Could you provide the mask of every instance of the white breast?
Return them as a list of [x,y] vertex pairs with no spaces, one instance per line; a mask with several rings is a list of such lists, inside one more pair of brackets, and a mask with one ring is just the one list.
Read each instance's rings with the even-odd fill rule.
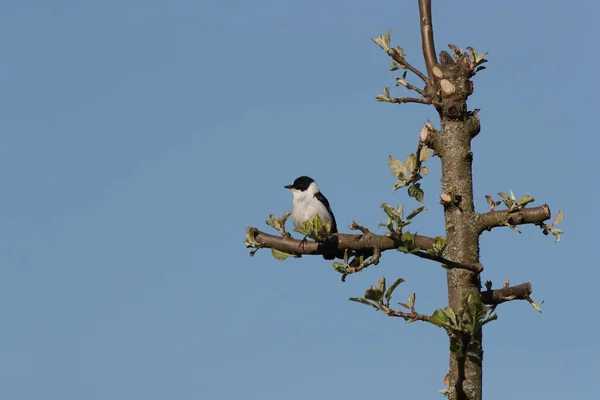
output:
[[316,184],[313,181],[307,190],[301,191],[294,189],[291,190],[293,195],[292,220],[295,227],[300,228],[304,222],[311,218],[315,215],[319,215],[322,222],[329,221],[331,222],[331,218],[327,209],[320,201],[316,199],[315,194],[319,190]]

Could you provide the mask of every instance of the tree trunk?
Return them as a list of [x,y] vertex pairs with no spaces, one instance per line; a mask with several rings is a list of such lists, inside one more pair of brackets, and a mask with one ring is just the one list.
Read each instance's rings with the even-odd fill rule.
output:
[[[444,258],[471,264],[479,263],[479,244],[478,213],[474,211],[472,176],[472,163],[471,140],[479,131],[479,120],[476,113],[468,113],[466,99],[472,92],[472,84],[469,80],[470,72],[460,60],[455,63],[447,53],[442,52],[439,67],[444,78],[436,80],[436,87],[441,95],[440,101],[435,103],[440,115],[441,129],[436,139],[435,148],[441,158],[442,170],[442,193],[448,194],[444,200],[445,227],[447,246],[444,252]],[[479,359],[463,356],[456,352],[450,352],[450,364],[449,381],[450,399],[482,400],[482,367],[481,362],[482,350],[479,350]],[[448,269],[447,276],[449,306],[455,310],[460,310],[462,300],[470,293],[480,297],[481,282],[478,274],[462,269]],[[466,341],[482,341],[482,336],[480,331]]]

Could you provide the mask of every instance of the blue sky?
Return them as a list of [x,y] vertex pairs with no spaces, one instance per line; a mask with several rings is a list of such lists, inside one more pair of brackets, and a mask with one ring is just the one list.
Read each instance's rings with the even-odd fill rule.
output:
[[[394,80],[385,54],[369,40],[391,27],[393,44],[403,46],[410,61],[422,68],[416,1],[183,1],[6,1],[1,6],[0,127],[0,181],[2,185],[0,229],[0,393],[4,399],[275,399],[396,397],[435,398],[447,368],[447,338],[442,330],[425,324],[405,324],[348,301],[382,277],[407,279],[396,292],[398,302],[416,291],[418,311],[428,314],[446,304],[445,274],[438,265],[388,251],[380,264],[342,282],[326,260],[308,257],[279,263],[264,250],[251,259],[242,243],[247,225],[263,227],[269,213],[281,214],[291,207],[291,195],[282,187],[300,175],[313,175],[332,204],[340,228],[354,220],[373,229],[384,219],[381,202],[417,207],[403,192],[391,192],[394,180],[387,167],[388,154],[403,157],[414,150],[419,129],[428,117],[437,124],[436,112],[427,106],[378,104],[373,97]],[[482,130],[473,143],[476,205],[485,212],[485,195],[512,189],[565,212],[563,240],[558,245],[534,227],[524,227],[521,235],[504,228],[482,235],[483,277],[500,286],[509,275],[514,284],[532,281],[535,301],[545,301],[541,315],[523,301],[499,306],[499,319],[485,330],[484,398],[573,399],[592,399],[600,366],[596,255],[599,189],[595,182],[600,166],[595,149],[600,145],[593,118],[599,110],[594,72],[599,60],[591,18],[600,11],[594,2],[521,1],[485,2],[463,0],[451,2],[434,1],[434,26],[438,52],[448,43],[490,52],[488,68],[476,77],[470,108],[481,108]],[[414,229],[431,236],[443,235],[442,210],[436,200],[440,192],[438,158],[428,161],[431,172],[423,184],[429,211],[416,218]]]

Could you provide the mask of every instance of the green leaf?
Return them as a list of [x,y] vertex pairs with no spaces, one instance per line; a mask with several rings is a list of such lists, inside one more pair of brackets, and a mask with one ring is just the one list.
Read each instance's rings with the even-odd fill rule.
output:
[[423,166],[424,167],[421,167],[420,171],[423,175],[427,175],[429,171],[427,167]]
[[482,326],[490,322],[498,319],[498,318],[497,314],[493,314],[489,316],[483,321],[482,320],[481,326]]
[[401,237],[402,243],[403,243],[403,247],[405,247],[410,251],[414,246],[414,235],[407,231],[408,232],[403,233]]
[[365,298],[371,300],[372,300],[378,303],[382,303],[383,298],[383,294],[385,291],[386,284],[385,283],[385,279],[383,276],[377,283],[376,285],[371,286],[371,288],[366,290],[365,294]]
[[555,236],[556,240],[555,242],[558,243],[561,239],[561,235],[565,232],[562,230],[551,227],[550,232]]
[[564,216],[564,214],[562,210],[559,210],[556,217],[555,218],[553,222],[552,226],[555,226],[556,225],[563,220]]
[[395,157],[390,155],[388,158],[388,164],[391,171],[395,178],[403,178],[407,173],[407,169],[404,165],[401,160],[396,159]]
[[411,293],[413,294],[409,295],[407,302],[407,304],[410,310],[412,311],[414,310],[414,306],[416,297],[416,294],[415,293]]
[[544,303],[543,301],[540,303],[536,303],[532,301],[530,301],[530,303],[534,309],[540,313],[542,312],[541,308],[540,306]]
[[498,194],[502,199],[505,205],[510,208],[513,203],[509,197],[505,193],[501,192],[498,193]]
[[443,237],[439,236],[434,238],[433,250],[435,255],[441,256],[446,246],[446,239]]
[[353,297],[348,299],[351,301],[352,301],[367,305],[372,307],[379,311],[380,309],[380,307],[378,305],[371,302],[364,298],[361,298]]
[[244,243],[247,249],[248,248],[257,248],[261,246],[261,244],[257,242],[256,243],[255,237],[258,232],[258,229],[253,227],[248,227],[246,230],[246,237]]
[[411,220],[420,213],[425,210],[426,210],[426,207],[424,206],[422,206],[414,210],[406,217],[408,219],[406,220]]
[[484,59],[488,52],[484,52],[475,57],[475,60],[476,64],[480,64]]
[[519,206],[523,207],[530,203],[534,201],[534,199],[532,196],[526,195],[520,198],[518,202]]
[[450,307],[445,307],[443,310],[443,312],[447,315],[449,319],[451,324],[455,326],[458,326],[457,318],[455,313],[453,309]]
[[381,35],[371,40],[381,47],[386,52],[390,50],[391,32],[391,30],[387,30],[384,35]]
[[406,186],[407,184],[407,180],[403,179],[399,179],[394,185],[393,187],[393,191],[395,191]]
[[430,318],[430,322],[435,325],[441,327],[447,326],[448,325],[450,321],[447,315],[441,309],[437,309]]
[[293,254],[286,253],[272,248],[271,250],[273,257],[279,260],[284,260],[289,257],[298,258],[298,256]]
[[322,222],[318,214],[316,214],[308,220],[303,222],[301,228],[295,228],[294,230],[316,241],[322,242],[326,240],[331,234],[331,222],[329,221]]
[[390,92],[389,87],[384,87],[383,94],[380,94],[376,96],[376,100],[382,102],[392,102],[392,100],[390,96]]
[[[386,203],[382,203],[384,204],[381,204],[381,208],[383,208],[386,215],[394,221],[396,222],[402,220],[402,215],[398,213],[399,212],[390,205]],[[400,213],[402,213],[401,209],[400,208]]]
[[414,185],[410,186],[408,190],[408,194],[410,197],[414,197],[417,201],[422,202],[424,202],[424,193],[422,189],[420,187],[420,183],[415,183]]
[[403,204],[399,204],[396,209],[396,212],[399,217],[399,221],[402,221],[403,217]]
[[393,282],[387,290],[385,294],[385,297],[388,303],[390,302],[392,295],[397,286],[402,283],[406,281],[405,280],[401,278],[398,278],[397,280]]
[[405,163],[406,168],[408,171],[412,171],[415,169],[416,165],[416,158],[415,154],[412,153],[408,155],[406,160]]
[[515,202],[516,201],[516,197],[512,191],[512,190],[509,189],[510,197],[513,202]]
[[348,267],[344,264],[340,262],[337,261],[333,263],[332,266],[336,271],[343,274],[347,274],[349,271]]
[[272,227],[282,233],[283,233],[286,221],[291,214],[291,212],[287,211],[289,212],[285,212],[281,218],[279,218],[274,215],[270,214],[269,216],[269,220],[266,221],[266,224]]
[[420,152],[419,157],[420,161],[422,162],[427,161],[430,157],[431,156],[430,149],[426,147],[423,147]]
[[486,200],[488,204],[490,211],[494,211],[496,204],[491,196],[487,195],[485,195]]

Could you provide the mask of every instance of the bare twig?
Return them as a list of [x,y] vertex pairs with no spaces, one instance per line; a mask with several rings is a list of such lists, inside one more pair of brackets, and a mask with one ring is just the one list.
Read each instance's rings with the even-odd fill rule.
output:
[[361,225],[360,225],[354,221],[353,221],[351,225],[349,227],[350,230],[360,230],[363,234],[364,235],[368,235],[373,233],[367,228]]
[[464,269],[477,273],[481,273],[484,269],[482,264],[478,263],[474,264],[470,264],[452,261],[445,258],[437,255],[424,252],[417,252],[413,253],[410,253],[422,258],[430,260],[436,261],[445,265],[449,268],[453,268]]
[[400,104],[405,103],[413,103],[428,104],[432,104],[432,101],[426,98],[417,98],[407,97],[403,97],[401,98],[391,98],[391,103],[396,103]]
[[406,312],[390,310],[385,313],[389,316],[397,317],[402,318],[406,321],[409,322],[416,321],[420,321],[429,322],[431,318],[430,316],[419,314],[415,312]]
[[479,231],[480,233],[486,230],[490,230],[495,227],[504,226],[508,224],[513,226],[527,224],[533,224],[537,225],[550,218],[551,216],[549,205],[545,204],[534,208],[523,208],[517,211],[511,212],[505,210],[493,211],[479,215]]
[[409,83],[404,80],[401,84],[400,82],[399,85],[401,85],[407,88],[407,89],[415,91],[420,94],[424,97],[426,97],[426,94],[424,90],[417,87]]
[[420,21],[423,53],[429,77],[432,77],[432,69],[437,63],[433,32],[431,6],[431,0],[419,0],[419,5]]
[[388,55],[395,61],[401,65],[405,67],[405,69],[406,69],[412,72],[417,76],[424,82],[427,83],[427,78],[423,73],[406,61],[406,59],[401,55],[392,49],[388,51]]

